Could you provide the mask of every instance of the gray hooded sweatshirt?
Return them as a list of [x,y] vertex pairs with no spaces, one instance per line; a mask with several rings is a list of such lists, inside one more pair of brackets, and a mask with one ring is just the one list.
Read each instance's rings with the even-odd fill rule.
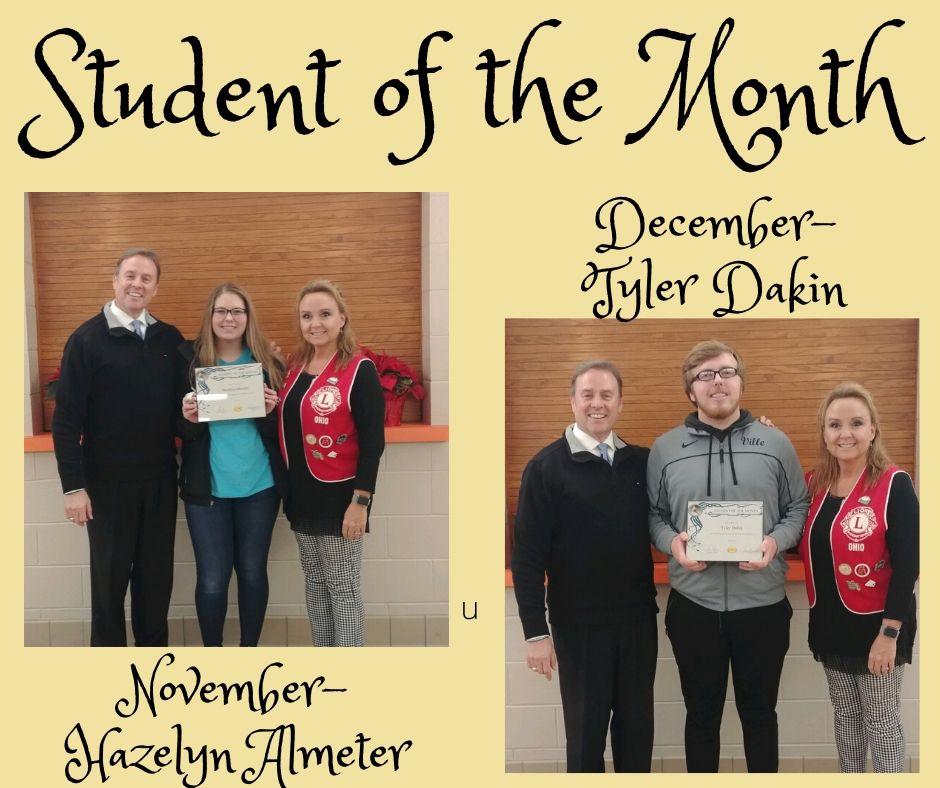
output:
[[[762,425],[743,409],[739,420],[724,432],[702,423],[696,414],[691,414],[682,425],[659,437],[653,445],[648,461],[647,482],[651,509],[649,519],[651,542],[669,557],[669,574],[672,588],[697,604],[716,611],[728,611],[771,605],[784,599],[787,565],[783,552],[798,545],[807,514],[809,499],[803,473],[792,445],[782,431]],[[753,571],[742,571],[735,562],[712,562],[701,572],[687,571],[671,555],[671,543],[677,534],[686,529],[688,502],[699,500],[734,501],[763,501],[763,531],[777,542],[777,555],[766,568]]]

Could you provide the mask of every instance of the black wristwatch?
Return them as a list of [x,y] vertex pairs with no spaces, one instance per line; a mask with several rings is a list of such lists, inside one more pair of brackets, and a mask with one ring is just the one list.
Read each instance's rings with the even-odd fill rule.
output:
[[362,495],[360,494],[354,493],[352,498],[352,502],[360,505],[367,506],[371,503],[371,496]]
[[899,635],[900,630],[895,627],[887,625],[883,625],[879,633],[891,639],[897,639]]

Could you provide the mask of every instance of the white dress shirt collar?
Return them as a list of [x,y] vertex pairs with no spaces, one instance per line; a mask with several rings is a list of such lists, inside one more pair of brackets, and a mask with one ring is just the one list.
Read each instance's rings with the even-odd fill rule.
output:
[[594,438],[585,432],[575,423],[573,426],[573,433],[575,437],[584,447],[588,451],[597,455],[597,445],[602,442],[608,445],[611,457],[615,453],[614,434],[612,430],[603,441],[599,441]]
[[[132,317],[118,307],[112,299],[108,306],[112,314],[119,321],[121,325],[129,330],[133,331],[132,323],[135,318]],[[145,308],[137,318],[141,323],[145,334],[150,321],[148,313]]]

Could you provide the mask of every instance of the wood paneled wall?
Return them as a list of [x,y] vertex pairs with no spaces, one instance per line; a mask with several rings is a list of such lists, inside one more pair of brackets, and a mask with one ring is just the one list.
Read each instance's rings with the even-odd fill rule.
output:
[[[330,278],[343,288],[357,335],[363,344],[401,358],[421,374],[421,224],[420,193],[35,193],[30,196],[38,318],[40,379],[45,383],[60,362],[64,345],[71,331],[113,297],[112,277],[115,260],[128,247],[149,247],[161,255],[162,273],[159,292],[150,306],[156,317],[176,325],[188,339],[196,333],[211,289],[223,281],[236,281],[251,294],[265,333],[287,351],[296,345],[295,297],[304,283],[317,278]],[[419,405],[409,398],[405,421],[420,421]]]
[[691,346],[704,339],[719,339],[734,346],[745,361],[746,379],[741,405],[756,415],[767,415],[790,437],[805,469],[813,466],[817,448],[816,413],[821,400],[834,385],[851,380],[867,386],[873,393],[882,418],[884,437],[893,460],[916,476],[918,325],[917,320],[742,320],[717,322],[710,320],[639,320],[626,324],[594,320],[506,320],[506,481],[508,521],[510,528],[516,507],[520,478],[526,463],[537,451],[560,436],[564,426],[573,421],[569,397],[571,372],[584,360],[607,357],[619,366],[624,379],[624,407],[616,429],[627,442],[648,446],[662,433],[678,425],[693,408],[684,393],[680,367]]

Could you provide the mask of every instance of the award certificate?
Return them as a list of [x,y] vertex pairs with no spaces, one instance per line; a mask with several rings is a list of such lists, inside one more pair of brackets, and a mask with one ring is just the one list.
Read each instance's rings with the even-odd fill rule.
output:
[[759,501],[695,501],[688,504],[687,530],[689,537],[686,547],[687,558],[708,562],[717,561],[747,561],[760,560],[762,553],[760,546],[763,538],[763,503]]
[[264,398],[262,365],[257,363],[198,368],[195,371],[195,378],[198,421],[203,422],[233,419],[262,417],[266,416]]

